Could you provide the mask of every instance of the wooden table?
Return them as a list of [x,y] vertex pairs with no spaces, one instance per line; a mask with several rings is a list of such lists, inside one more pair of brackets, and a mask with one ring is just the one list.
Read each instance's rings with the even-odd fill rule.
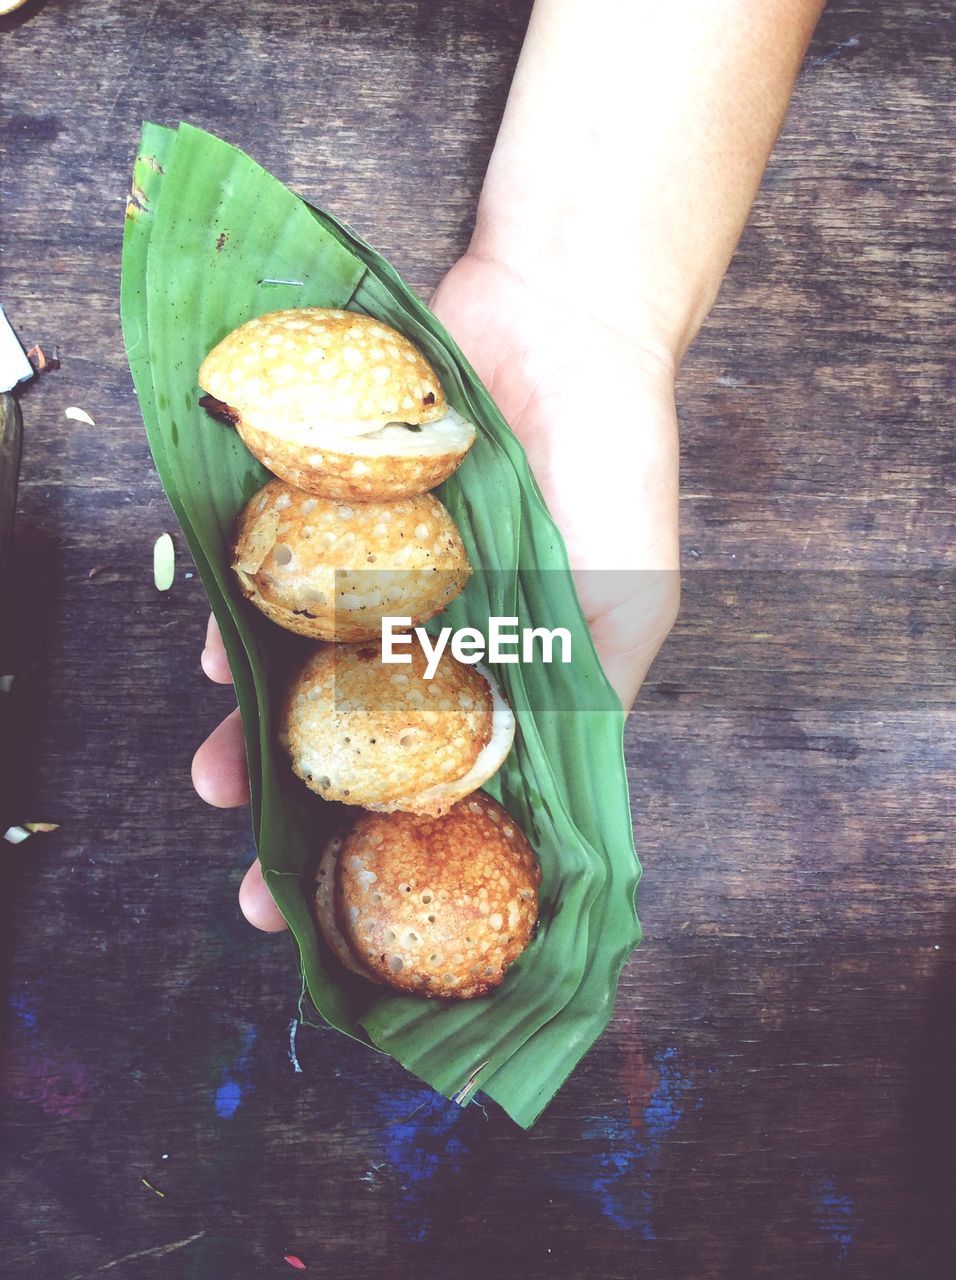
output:
[[[527,3],[305,3],[48,0],[3,21],[5,136],[2,297],[25,342],[58,348],[63,367],[27,389],[20,509],[14,752],[4,764],[5,820],[55,820],[61,830],[4,850],[6,923],[4,1275],[28,1277],[283,1277],[298,1256],[310,1275],[410,1277],[927,1277],[956,1274],[956,887],[953,880],[952,401],[946,401],[949,128],[946,4],[833,5],[822,21],[760,196],[719,302],[682,373],[684,608],[627,727],[646,940],[626,969],[613,1025],[529,1135],[492,1110],[457,1111],[382,1058],[333,1033],[297,1027],[298,983],[289,939],[254,935],[238,916],[235,889],[252,850],[245,814],[207,810],[189,789],[189,755],[231,701],[197,666],[206,609],[151,463],[122,349],[117,300],[124,202],[140,119],[192,120],[240,144],[295,188],[350,219],[426,294],[463,246],[527,17]],[[166,596],[152,587],[151,544],[167,528],[179,544],[179,579]],[[65,419],[67,406],[85,408],[96,427]]]

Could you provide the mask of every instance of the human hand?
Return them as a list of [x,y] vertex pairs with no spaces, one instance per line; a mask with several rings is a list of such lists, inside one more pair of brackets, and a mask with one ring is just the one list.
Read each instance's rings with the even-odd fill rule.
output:
[[[678,603],[677,478],[678,452],[674,396],[674,366],[665,344],[656,340],[651,322],[635,315],[630,333],[609,326],[586,301],[563,296],[555,284],[522,278],[503,261],[469,252],[446,275],[432,299],[433,310],[459,344],[525,448],[546,502],[565,538],[579,596],[606,674],[627,709],[674,619]],[[194,756],[192,772],[195,789],[210,804],[228,808],[248,802],[249,789],[239,712],[234,710],[209,736]],[[240,888],[240,906],[251,923],[270,932],[286,927],[255,861]],[[218,628],[211,617],[202,658],[203,671],[216,683],[232,680]]]

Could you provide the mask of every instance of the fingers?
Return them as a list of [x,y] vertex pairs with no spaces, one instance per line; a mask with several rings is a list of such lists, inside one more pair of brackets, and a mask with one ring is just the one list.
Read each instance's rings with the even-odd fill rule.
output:
[[[202,799],[216,807],[236,807],[249,801],[248,776],[240,715],[237,708],[209,736],[195,754],[192,764],[193,785]],[[264,932],[284,931],[287,926],[263,879],[260,865],[257,859],[249,868],[240,886],[239,906],[249,923]],[[219,626],[214,615],[210,613],[201,664],[206,676],[215,683],[228,684],[233,680]]]
[[[216,807],[234,807],[247,803],[249,799],[248,776],[240,715],[237,708],[209,736],[195,754],[192,764],[193,785],[202,799]],[[264,881],[258,859],[247,870],[239,891],[239,905],[246,919],[256,928],[270,933],[285,930],[287,926]],[[208,678],[217,683],[232,683],[232,677],[220,631],[214,615],[210,613],[201,664]]]
[[194,787],[203,800],[217,807],[234,807],[247,803],[249,799],[249,786],[240,713],[237,708],[214,730],[196,752],[192,762],[192,779]]
[[201,666],[208,678],[216,683],[228,684],[232,682],[232,675],[219,627],[214,615],[211,613],[208,621],[205,645],[201,657]]
[[267,932],[276,932],[287,929],[287,925],[264,882],[260,865],[257,858],[249,868],[241,884],[239,892],[239,904],[243,914],[254,927]]

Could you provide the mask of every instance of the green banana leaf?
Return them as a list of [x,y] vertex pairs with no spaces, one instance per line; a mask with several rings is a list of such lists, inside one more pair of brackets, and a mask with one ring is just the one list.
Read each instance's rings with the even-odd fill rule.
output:
[[[523,450],[454,342],[390,266],[342,223],[296,196],[242,152],[187,123],[174,130],[146,124],[136,162],[124,236],[121,308],[128,357],[157,469],[208,592],[232,664],[245,735],[255,837],[266,882],[291,928],[305,988],[320,1015],[336,1028],[385,1052],[442,1093],[466,1104],[480,1088],[524,1127],[530,1126],[608,1022],[622,965],[641,937],[633,902],[640,869],[633,846],[622,745],[623,712],[600,667],[574,589],[563,544],[529,470]],[[487,790],[501,799],[532,840],[543,869],[540,930],[496,993],[457,1004],[389,994],[343,972],[316,933],[309,905],[308,878],[322,840],[342,816],[340,807],[324,803],[296,781],[274,739],[274,709],[292,666],[304,653],[304,642],[273,627],[240,597],[229,568],[229,534],[236,513],[269,476],[232,431],[214,422],[198,406],[197,370],[205,354],[232,329],[258,314],[294,306],[341,306],[377,316],[407,335],[432,361],[451,404],[479,427],[478,440],[459,470],[438,492],[460,530],[475,572],[464,593],[440,616],[440,625],[485,627],[491,615],[519,616],[523,625],[563,625],[572,632],[573,665],[502,665],[493,671],[519,721],[515,749]]]

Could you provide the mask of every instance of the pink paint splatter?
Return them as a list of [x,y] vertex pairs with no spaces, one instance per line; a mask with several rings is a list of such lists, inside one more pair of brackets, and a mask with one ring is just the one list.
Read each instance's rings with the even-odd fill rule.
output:
[[19,1034],[11,1047],[9,1062],[10,1092],[18,1100],[39,1105],[46,1114],[66,1118],[75,1118],[88,1115],[90,1084],[87,1067],[62,1050],[44,1051],[34,996],[30,991],[14,994],[11,1005],[19,1027]]
[[90,1084],[86,1067],[60,1051],[54,1050],[44,1057],[34,1054],[25,1055],[21,1061],[14,1064],[15,1077],[13,1093],[19,1100],[36,1104],[48,1115],[64,1118],[79,1118],[88,1115]]

